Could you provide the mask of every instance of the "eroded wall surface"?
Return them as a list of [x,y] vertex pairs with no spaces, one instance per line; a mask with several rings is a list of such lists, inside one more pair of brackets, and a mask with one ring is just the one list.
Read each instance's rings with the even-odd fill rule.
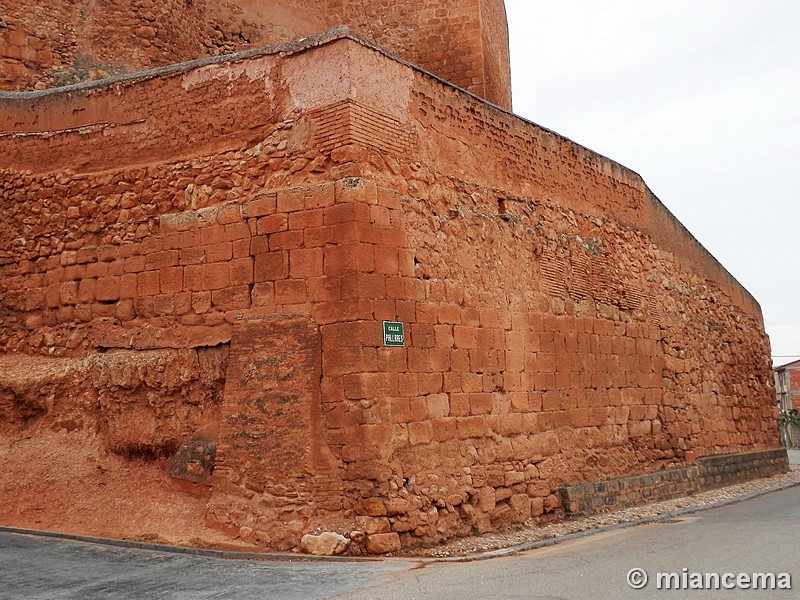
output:
[[0,5],[0,89],[18,90],[47,88],[252,48],[282,43],[322,32],[338,25],[347,25],[408,61],[501,106],[511,108],[510,69],[506,15],[503,0],[458,0],[443,3],[437,0],[378,1],[346,0],[170,0],[166,2],[103,0],[83,4],[63,1],[36,3],[5,0]]
[[[768,344],[757,303],[679,224],[633,172],[580,146],[433,79],[342,33],[289,52],[229,58],[100,85],[0,98],[3,221],[0,225],[0,343],[8,361],[96,360],[123,352],[129,364],[142,364],[140,379],[159,382],[167,365],[146,367],[148,352],[183,352],[192,362],[208,355],[199,403],[161,405],[154,393],[142,407],[179,426],[154,441],[155,429],[132,428],[125,445],[163,456],[188,440],[214,438],[221,463],[207,480],[212,500],[204,518],[220,530],[272,547],[290,549],[303,533],[324,527],[362,532],[352,546],[375,552],[562,514],[560,487],[688,465],[699,457],[779,448]],[[64,423],[58,397],[43,403],[16,381],[0,383],[9,437]],[[107,422],[117,405],[117,390],[88,377],[75,388],[104,401],[92,404],[75,427]],[[406,346],[383,346],[382,320],[406,323]]]

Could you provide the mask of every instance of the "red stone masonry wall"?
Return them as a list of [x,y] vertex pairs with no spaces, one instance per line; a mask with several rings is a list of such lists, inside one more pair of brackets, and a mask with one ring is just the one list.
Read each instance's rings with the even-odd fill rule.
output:
[[5,1],[3,7],[0,34],[0,84],[5,89],[40,89],[168,64],[233,50],[243,43],[241,29],[228,21],[204,0],[188,3],[181,0],[169,0],[165,2],[103,0],[83,6],[78,3],[61,1],[40,3]]
[[437,0],[408,0],[404,2],[349,0],[274,0],[196,1],[170,0],[166,2],[103,0],[82,7],[74,2],[33,3],[5,0],[0,6],[0,89],[41,89],[125,73],[251,48],[286,42],[314,34],[339,25],[348,25],[406,60],[507,109],[511,107],[510,68],[507,25],[503,0],[454,0],[444,3]]
[[[768,346],[758,305],[657,201],[638,176],[616,163],[402,64],[346,33],[267,53],[221,59],[99,85],[25,95],[0,95],[3,221],[0,225],[0,343],[7,354],[82,357],[109,350],[131,353],[160,348],[231,347],[226,371],[245,378],[248,354],[236,345],[258,348],[259,318],[303,317],[288,328],[304,342],[275,343],[274,358],[313,367],[314,344],[319,344],[319,390],[291,391],[318,446],[315,450],[288,449],[301,463],[296,491],[281,488],[286,465],[271,471],[268,448],[249,447],[260,476],[248,479],[248,452],[229,453],[214,479],[209,523],[273,547],[291,548],[302,533],[322,526],[363,531],[375,550],[562,514],[560,487],[690,464],[698,457],[779,447]],[[271,410],[285,419],[270,395],[252,412],[228,382],[215,419],[244,414],[260,432]],[[381,321],[402,320],[408,329],[405,348],[384,348]],[[281,372],[265,354],[265,381],[278,381]],[[45,411],[25,428],[56,418]]]
[[327,0],[327,11],[337,15],[341,22],[349,24],[357,31],[406,60],[454,84],[507,109],[511,108],[510,63],[508,51],[508,34],[504,3],[500,0],[460,0],[443,3],[437,0],[415,0],[411,2],[393,2],[389,0],[366,2],[362,0]]
[[507,17],[504,3],[496,0],[481,0],[480,4],[483,66],[483,91],[467,88],[480,97],[488,100],[511,111],[511,87],[510,56]]

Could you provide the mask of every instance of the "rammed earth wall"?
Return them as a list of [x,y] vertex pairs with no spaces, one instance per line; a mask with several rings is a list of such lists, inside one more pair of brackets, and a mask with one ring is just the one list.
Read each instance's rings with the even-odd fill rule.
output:
[[[273,548],[293,548],[303,533],[320,527],[364,531],[373,551],[563,514],[562,487],[693,465],[699,457],[779,449],[768,344],[757,302],[684,229],[633,172],[558,135],[481,101],[388,56],[350,33],[339,32],[298,45],[181,66],[93,85],[0,97],[3,220],[0,226],[0,343],[9,360],[66,361],[83,366],[100,353],[136,364],[152,351],[214,353],[201,389],[205,404],[159,406],[157,394],[134,410],[161,417],[138,422],[125,446],[165,455],[186,441],[211,440],[218,453],[208,513],[196,516],[227,532]],[[61,422],[59,398],[43,402],[13,382],[1,381],[7,436]],[[105,421],[118,389],[77,378],[98,399],[76,422],[81,428]],[[405,347],[383,346],[383,320],[405,323]],[[191,354],[141,368],[138,376],[153,389],[170,360],[200,360]]]

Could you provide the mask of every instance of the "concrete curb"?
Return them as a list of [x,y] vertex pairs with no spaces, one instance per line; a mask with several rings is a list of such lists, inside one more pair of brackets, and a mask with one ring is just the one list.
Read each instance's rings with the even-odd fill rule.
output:
[[478,561],[514,555],[531,550],[550,546],[602,533],[614,531],[636,526],[668,521],[686,515],[736,504],[765,495],[800,486],[800,480],[757,491],[738,497],[719,501],[711,504],[685,508],[640,519],[530,542],[464,556],[444,557],[350,557],[302,555],[283,553],[266,553],[205,549],[135,541],[5,526],[0,526],[0,533],[32,536],[105,545],[115,547],[172,553],[193,556],[232,560],[287,562],[380,562],[391,561],[415,563],[423,565],[437,563]]

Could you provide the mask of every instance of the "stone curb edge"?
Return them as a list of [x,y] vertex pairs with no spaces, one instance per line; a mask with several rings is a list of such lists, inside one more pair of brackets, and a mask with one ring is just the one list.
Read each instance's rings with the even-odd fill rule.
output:
[[552,546],[557,544],[598,534],[636,526],[661,522],[686,515],[740,503],[761,496],[800,486],[800,480],[752,492],[746,495],[715,502],[711,504],[694,506],[639,519],[530,542],[464,556],[444,557],[350,557],[299,555],[284,553],[264,553],[196,548],[58,532],[13,527],[0,525],[0,533],[7,533],[97,544],[123,548],[154,551],[212,558],[234,560],[286,562],[365,562],[398,561],[424,564],[455,562],[472,562],[512,555],[539,548]]

